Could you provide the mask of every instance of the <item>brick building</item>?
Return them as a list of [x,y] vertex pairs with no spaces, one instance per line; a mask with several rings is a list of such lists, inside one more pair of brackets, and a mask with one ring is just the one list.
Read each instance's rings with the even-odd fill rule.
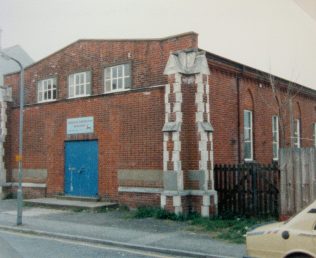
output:
[[[289,81],[274,77],[277,94],[273,92],[269,75],[254,69],[198,49],[198,34],[191,32],[166,38],[139,40],[80,40],[27,67],[25,71],[25,103],[24,151],[23,162],[24,172],[23,185],[25,194],[31,196],[50,196],[58,194],[85,196],[99,196],[106,199],[115,200],[133,207],[146,204],[157,205],[176,212],[197,211],[206,216],[216,211],[217,197],[213,181],[213,167],[215,163],[235,164],[245,162],[270,163],[278,158],[279,145],[311,146],[315,145],[316,91],[296,84],[291,84],[291,101],[287,101],[289,93]],[[19,112],[18,73],[5,75],[5,85],[12,88],[12,101],[6,105],[7,122],[0,125],[7,134],[2,140],[5,150],[5,157],[1,162],[5,165],[6,181],[5,186],[8,192],[15,189],[17,178],[17,163],[14,159],[18,149],[18,126]],[[290,116],[287,110],[291,110],[294,115]]]

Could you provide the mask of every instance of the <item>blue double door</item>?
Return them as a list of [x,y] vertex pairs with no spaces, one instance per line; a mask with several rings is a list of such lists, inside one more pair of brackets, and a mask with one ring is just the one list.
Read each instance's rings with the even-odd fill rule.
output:
[[89,197],[98,195],[98,141],[70,141],[65,143],[65,188],[64,190],[66,195],[81,196],[85,196]]

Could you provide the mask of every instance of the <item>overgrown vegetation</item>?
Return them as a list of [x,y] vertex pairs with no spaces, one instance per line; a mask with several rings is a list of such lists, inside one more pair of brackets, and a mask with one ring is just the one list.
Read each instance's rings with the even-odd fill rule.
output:
[[265,223],[269,222],[273,222],[273,219],[269,218],[258,219],[254,218],[242,218],[226,219],[218,217],[210,218],[204,218],[197,214],[196,213],[185,215],[182,214],[178,215],[159,208],[147,207],[140,207],[135,211],[134,216],[136,218],[146,218],[151,217],[159,219],[166,219],[178,221],[186,221],[189,225],[187,230],[198,232],[202,232],[210,234],[214,238],[225,240],[235,243],[245,243],[245,238],[244,236],[248,230],[256,225]]

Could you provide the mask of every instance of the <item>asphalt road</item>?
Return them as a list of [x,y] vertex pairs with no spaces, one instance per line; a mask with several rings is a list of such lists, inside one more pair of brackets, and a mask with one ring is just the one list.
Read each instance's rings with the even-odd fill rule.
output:
[[[89,257],[98,258],[109,257],[114,258],[118,257],[131,258],[141,257],[142,258],[161,258],[176,257],[163,254],[158,254],[145,251],[125,249],[115,247],[79,242],[69,241],[45,237],[5,231],[0,231],[0,247],[1,249],[0,258],[57,258],[91,258]],[[22,255],[19,257],[18,254]]]

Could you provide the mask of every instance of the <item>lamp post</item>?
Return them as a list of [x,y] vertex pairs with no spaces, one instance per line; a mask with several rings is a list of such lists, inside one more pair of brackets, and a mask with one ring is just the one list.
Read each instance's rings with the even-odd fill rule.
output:
[[11,60],[18,64],[20,68],[20,107],[19,128],[19,152],[17,156],[16,155],[16,159],[18,162],[18,180],[17,201],[17,225],[21,225],[22,223],[22,215],[23,199],[22,184],[22,180],[23,170],[22,165],[23,143],[23,121],[24,99],[24,68],[22,64],[16,59],[0,51],[0,56],[7,60]]

